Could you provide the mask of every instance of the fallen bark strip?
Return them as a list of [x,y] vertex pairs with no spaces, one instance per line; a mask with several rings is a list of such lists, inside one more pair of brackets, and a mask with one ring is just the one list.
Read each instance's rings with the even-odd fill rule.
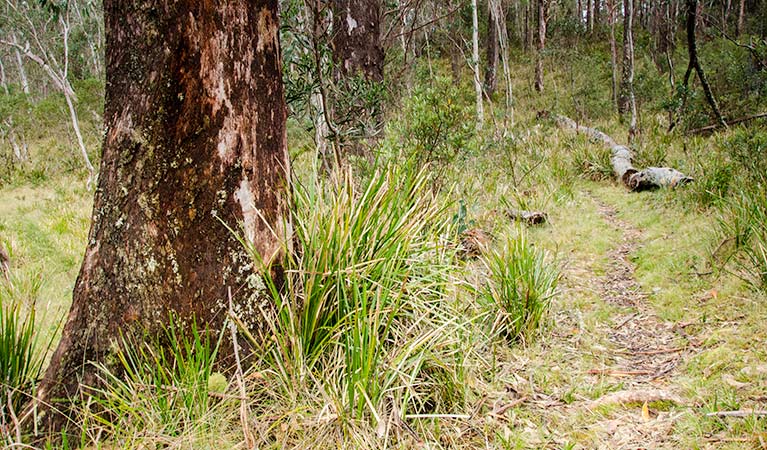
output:
[[596,129],[579,125],[571,119],[563,116],[555,116],[556,122],[562,128],[569,129],[579,133],[584,133],[590,137],[601,142],[612,151],[611,162],[616,178],[632,191],[650,190],[665,187],[673,188],[693,181],[693,178],[687,176],[675,169],[664,167],[651,167],[639,170],[634,167],[632,162],[633,154],[629,147],[619,144],[608,135]]
[[531,211],[511,209],[506,209],[506,215],[513,220],[518,221],[524,222],[529,225],[536,225],[545,223],[547,220],[547,215],[545,212],[535,211]]
[[589,403],[588,407],[592,409],[598,407],[611,404],[649,403],[659,401],[666,401],[680,405],[684,405],[684,400],[677,395],[669,391],[654,389],[647,390],[625,391],[619,391],[602,397]]

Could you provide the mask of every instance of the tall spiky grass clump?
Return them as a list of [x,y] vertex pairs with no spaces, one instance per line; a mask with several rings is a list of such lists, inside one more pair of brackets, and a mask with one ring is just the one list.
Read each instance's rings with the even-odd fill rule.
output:
[[483,260],[489,275],[487,283],[482,291],[482,299],[489,316],[492,320],[492,333],[503,337],[512,342],[529,340],[539,328],[549,308],[551,299],[555,294],[559,276],[559,272],[555,265],[548,261],[545,252],[534,247],[528,242],[525,234],[521,229],[516,236],[510,235],[500,249],[488,253]]
[[410,412],[428,412],[456,407],[459,385],[451,360],[461,342],[455,330],[462,325],[450,301],[450,274],[454,272],[452,251],[442,238],[451,222],[444,208],[429,187],[427,173],[407,167],[378,169],[369,179],[357,182],[348,170],[333,180],[326,180],[311,186],[294,186],[294,252],[288,254],[286,262],[286,283],[281,290],[268,280],[277,308],[277,318],[272,327],[273,345],[266,353],[262,366],[271,381],[264,391],[275,400],[275,409],[284,401],[302,402],[315,397],[346,424],[366,422],[382,427],[393,410],[400,416]]
[[0,396],[0,435],[4,440],[13,438],[6,434],[17,427],[17,420],[23,406],[31,397],[35,386],[41,374],[45,355],[50,346],[50,341],[46,342],[40,340],[39,321],[37,314],[36,300],[42,285],[42,280],[37,274],[26,279],[13,276],[8,281],[0,276],[0,384]]
[[733,195],[723,207],[719,220],[720,229],[728,240],[733,242],[731,255],[727,258],[733,262],[737,275],[741,276],[754,290],[767,290],[767,187],[757,184],[755,185],[742,185],[737,193]]
[[115,351],[113,360],[101,365],[100,385],[87,388],[92,400],[81,411],[82,428],[93,442],[98,443],[100,433],[105,432],[109,439],[123,448],[153,448],[157,446],[183,446],[189,448],[211,448],[225,436],[234,421],[236,407],[222,400],[227,387],[226,378],[213,371],[220,339],[216,340],[207,332],[198,328],[197,324],[185,325],[171,319],[171,324],[163,335],[125,337],[123,346]]

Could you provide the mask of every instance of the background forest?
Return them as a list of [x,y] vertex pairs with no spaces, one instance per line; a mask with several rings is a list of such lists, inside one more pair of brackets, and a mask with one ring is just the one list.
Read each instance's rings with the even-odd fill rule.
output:
[[[433,0],[286,0],[279,3],[283,81],[288,110],[294,252],[285,254],[285,280],[258,278],[258,289],[276,308],[253,327],[230,316],[230,328],[212,334],[194,324],[173,322],[162,336],[125,336],[125,345],[99,368],[99,383],[77,400],[69,432],[50,437],[47,448],[767,448],[767,3],[763,0],[475,0],[464,2]],[[0,303],[0,437],[7,448],[29,448],[26,407],[59,340],[87,243],[105,128],[105,20],[101,1],[6,1],[0,5]],[[647,186],[618,178],[609,143],[584,128],[600,130],[630,151],[636,168],[672,168],[684,175]],[[222,364],[215,356],[232,331],[254,354]],[[250,247],[253,265],[262,262]]]

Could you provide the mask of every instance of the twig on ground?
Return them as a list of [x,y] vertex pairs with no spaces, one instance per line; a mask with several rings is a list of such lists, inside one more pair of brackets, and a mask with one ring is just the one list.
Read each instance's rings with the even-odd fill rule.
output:
[[767,416],[767,410],[760,410],[746,409],[744,410],[722,411],[711,412],[706,414],[706,417],[752,417],[759,416],[757,417]]
[[592,375],[622,376],[631,376],[650,375],[654,372],[645,370],[629,371],[622,370],[602,369],[592,369],[588,371],[587,370],[587,374]]

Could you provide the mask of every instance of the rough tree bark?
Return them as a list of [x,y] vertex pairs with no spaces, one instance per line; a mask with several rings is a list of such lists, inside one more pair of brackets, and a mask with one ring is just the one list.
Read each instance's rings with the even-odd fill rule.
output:
[[694,180],[675,169],[663,167],[651,167],[640,170],[634,168],[632,162],[633,154],[629,147],[617,144],[610,136],[596,129],[579,125],[573,120],[563,116],[556,116],[556,122],[561,128],[584,133],[591,138],[600,142],[611,150],[611,162],[616,178],[632,191],[650,190],[662,187],[676,187],[693,181]]
[[686,28],[689,59],[688,67],[686,71],[683,83],[685,91],[689,84],[689,80],[693,69],[695,70],[701,83],[707,101],[711,107],[717,121],[722,127],[727,128],[727,124],[721,113],[716,100],[711,89],[697,55],[696,31],[696,25],[698,14],[698,0],[686,0],[687,12]]
[[637,111],[633,85],[634,73],[634,55],[633,32],[633,22],[634,8],[633,0],[623,0],[624,10],[624,28],[623,47],[622,74],[620,86],[620,92],[618,100],[618,111],[622,118],[627,114],[630,114],[629,123],[629,143],[637,133]]
[[[93,219],[83,264],[74,289],[73,301],[62,337],[39,388],[36,403],[42,433],[62,427],[65,417],[46,406],[54,400],[73,398],[86,386],[97,384],[97,369],[89,361],[107,363],[120,343],[121,334],[140,329],[153,333],[166,327],[171,314],[188,323],[193,317],[201,326],[221,329],[228,309],[227,290],[235,292],[233,301],[239,317],[257,332],[260,323],[259,304],[269,305],[259,286],[259,273],[278,260],[290,227],[287,184],[289,167],[285,134],[286,108],[281,77],[277,0],[230,0],[226,2],[199,2],[195,0],[129,2],[106,0],[106,124],[101,171],[94,200]],[[239,230],[265,263],[255,267],[245,248],[227,227]],[[56,406],[67,412],[67,403]]]
[[379,0],[332,0],[333,14],[333,35],[331,40],[336,81],[361,73],[369,81],[382,81],[384,76],[384,54],[380,39],[380,26],[381,6]]
[[537,50],[536,59],[535,82],[535,88],[537,92],[542,92],[544,88],[543,73],[543,54],[545,49],[546,29],[546,0],[537,0]]
[[498,25],[498,17],[496,17],[497,12],[494,9],[492,1],[488,1],[488,28],[486,54],[487,60],[487,65],[485,73],[484,88],[488,96],[492,96],[495,92],[497,88],[497,69],[499,61],[499,46]]

